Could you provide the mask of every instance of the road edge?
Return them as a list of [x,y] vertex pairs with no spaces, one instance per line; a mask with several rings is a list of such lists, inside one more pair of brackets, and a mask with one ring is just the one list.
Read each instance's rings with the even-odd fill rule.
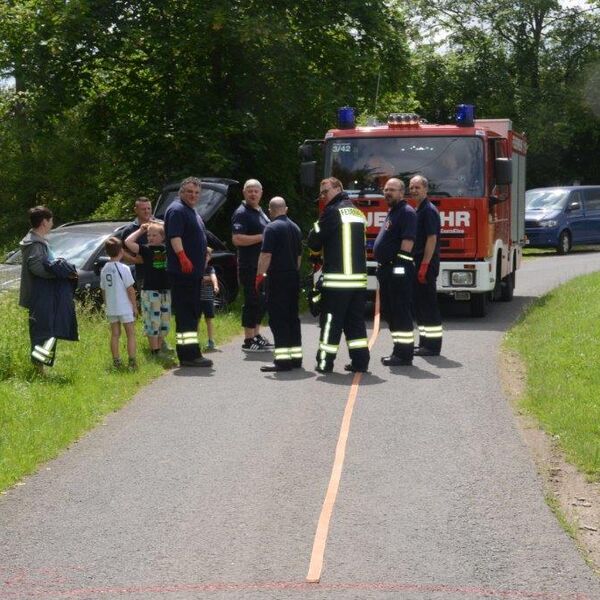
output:
[[597,576],[600,577],[600,484],[587,481],[586,477],[572,464],[567,461],[557,439],[544,431],[535,417],[525,412],[519,404],[526,391],[526,367],[517,352],[507,349],[503,343],[499,350],[498,362],[501,386],[512,410],[517,428],[533,459],[538,473],[543,483],[546,502],[567,534],[573,539],[583,558]]

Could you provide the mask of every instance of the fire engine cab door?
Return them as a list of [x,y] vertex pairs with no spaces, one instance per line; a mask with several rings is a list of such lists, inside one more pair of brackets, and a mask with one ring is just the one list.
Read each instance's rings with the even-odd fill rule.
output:
[[454,259],[461,260],[475,257],[477,250],[476,230],[477,226],[477,211],[475,207],[464,206],[456,207],[452,199],[445,198],[435,203],[440,213],[441,229],[440,240],[441,252],[445,259]]

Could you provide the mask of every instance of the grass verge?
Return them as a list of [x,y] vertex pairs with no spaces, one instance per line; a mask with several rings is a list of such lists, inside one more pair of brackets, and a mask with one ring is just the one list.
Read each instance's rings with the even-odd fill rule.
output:
[[[58,341],[56,365],[41,377],[36,375],[30,362],[27,312],[17,307],[16,295],[4,293],[0,295],[0,312],[3,316],[3,326],[0,332],[0,491],[5,489],[36,469],[38,465],[54,457],[76,439],[100,422],[105,415],[120,408],[131,399],[138,389],[163,373],[172,363],[158,362],[150,358],[140,319],[137,324],[138,355],[139,369],[134,372],[113,370],[109,347],[109,331],[103,313],[84,305],[78,305],[79,343]],[[240,333],[239,305],[235,305],[231,311],[219,314],[215,320],[216,344],[223,343]],[[200,339],[206,341],[205,326],[202,322]],[[124,332],[122,338],[122,355],[126,355],[124,344]],[[171,331],[171,346],[175,334]]]
[[527,377],[526,388],[520,407],[536,417],[546,432],[554,436],[567,458],[592,481],[600,481],[600,301],[600,272],[574,279],[536,301],[507,335],[505,345],[519,353],[526,366]]

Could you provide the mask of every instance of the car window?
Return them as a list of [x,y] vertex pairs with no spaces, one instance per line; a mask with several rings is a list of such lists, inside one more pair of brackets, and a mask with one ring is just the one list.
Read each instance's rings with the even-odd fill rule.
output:
[[591,189],[583,190],[583,193],[585,200],[586,213],[595,212],[600,212],[600,188],[595,188]]
[[[91,256],[103,243],[110,236],[90,233],[74,233],[67,229],[63,230],[56,230],[49,233],[46,239],[53,253],[56,258],[61,257],[74,264],[76,268],[82,268]],[[11,264],[16,265],[21,264],[22,259],[21,250],[18,250],[6,260],[6,264]]]
[[78,268],[82,268],[87,261],[91,256],[104,242],[110,236],[107,234],[101,235],[89,233],[74,233],[68,230],[60,231],[57,230],[47,235],[48,242],[56,258],[61,257],[72,263]]
[[526,192],[526,208],[529,210],[547,210],[552,209],[556,210],[564,208],[569,193],[567,190],[555,189],[541,189],[537,190],[531,190]]

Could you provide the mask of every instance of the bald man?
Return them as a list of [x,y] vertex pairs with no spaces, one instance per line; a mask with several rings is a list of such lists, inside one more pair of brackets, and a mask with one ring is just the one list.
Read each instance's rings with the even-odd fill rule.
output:
[[274,337],[274,363],[261,366],[261,372],[279,372],[301,367],[302,363],[301,332],[299,316],[299,308],[301,248],[302,235],[298,226],[287,217],[287,206],[284,198],[276,196],[269,201],[269,213],[271,221],[264,230],[261,251],[259,257],[255,285],[257,291],[265,286],[267,311],[269,316],[269,324]]

